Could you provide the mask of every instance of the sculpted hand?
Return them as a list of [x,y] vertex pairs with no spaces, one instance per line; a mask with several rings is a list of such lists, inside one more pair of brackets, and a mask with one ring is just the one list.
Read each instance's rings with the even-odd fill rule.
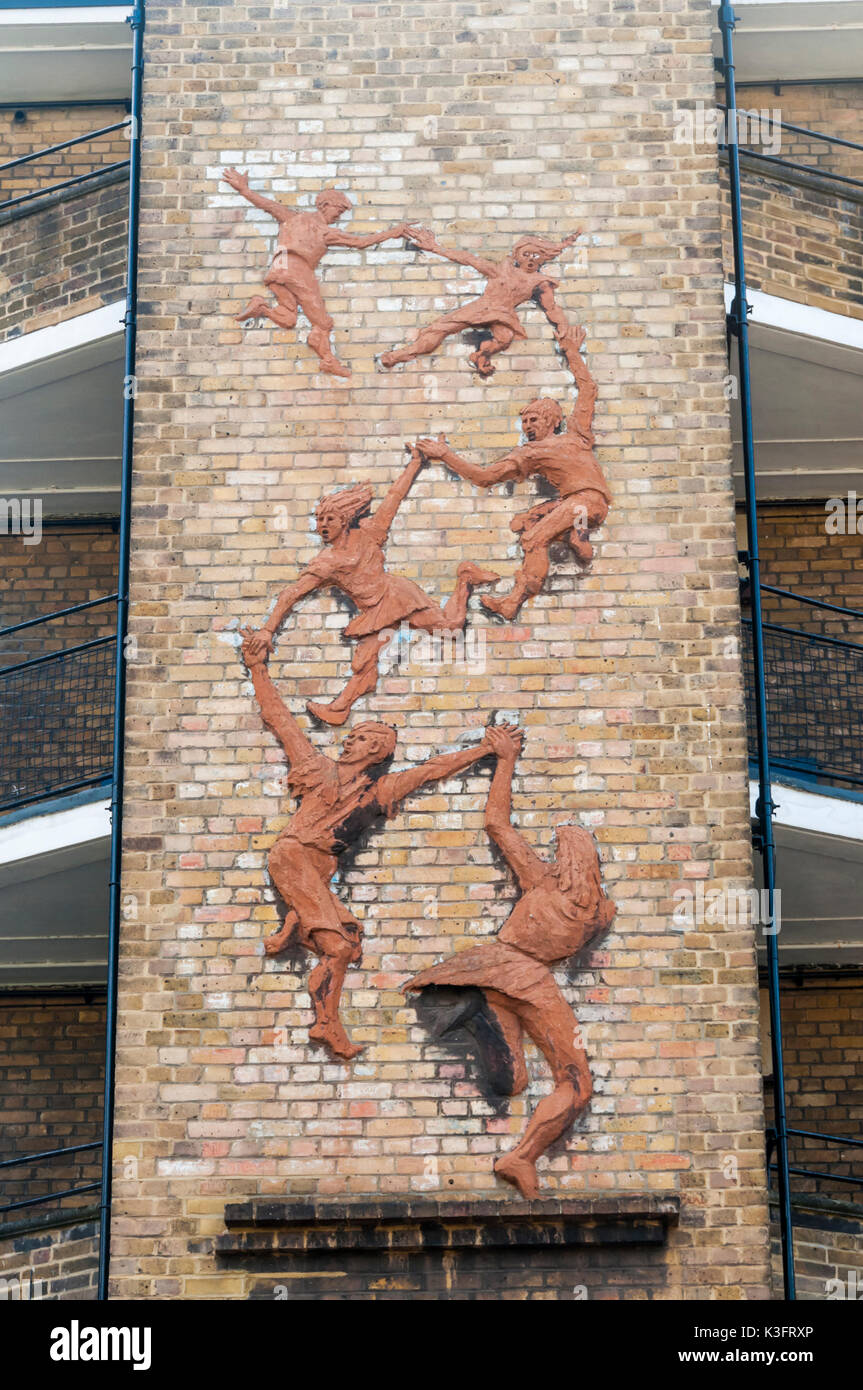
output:
[[409,238],[412,244],[424,251],[432,251],[436,249],[436,241],[433,233],[429,228],[421,227],[411,227],[409,230],[410,234]]
[[488,725],[485,734],[485,741],[496,756],[502,760],[515,762],[521,750],[524,736],[523,731],[514,724]]
[[235,168],[229,168],[224,170],[223,174],[223,178],[232,188],[241,193],[246,193],[249,189],[249,181],[247,173],[240,171]]
[[244,663],[250,671],[259,666],[266,664],[273,646],[273,637],[266,629],[258,630],[246,627],[240,630],[243,640],[241,648],[241,656]]
[[426,461],[440,461],[445,459],[450,451],[445,435],[441,434],[436,438],[424,438],[418,439],[415,446]]

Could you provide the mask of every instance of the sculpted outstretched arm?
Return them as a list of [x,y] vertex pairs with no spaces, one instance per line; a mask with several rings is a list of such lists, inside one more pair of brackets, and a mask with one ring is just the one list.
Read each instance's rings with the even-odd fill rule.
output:
[[263,721],[277,737],[285,752],[290,763],[296,764],[316,751],[280,697],[266,667],[266,658],[257,656],[252,649],[251,639],[254,633],[249,629],[243,629],[242,656],[250,674]]
[[548,874],[548,864],[534,852],[521,834],[511,823],[512,801],[512,780],[521,743],[521,733],[510,726],[493,726],[489,733],[497,757],[497,761],[488,796],[485,819],[486,829],[510,865],[523,891],[527,891],[538,884]]
[[449,468],[459,476],[481,487],[490,487],[502,482],[517,479],[520,475],[516,462],[508,455],[488,465],[479,465],[461,457],[452,450],[442,435],[438,439],[424,438],[417,441],[415,447],[425,459],[442,461]]
[[378,781],[380,804],[386,804],[387,814],[393,814],[400,803],[414,792],[423,787],[458,775],[489,754],[491,748],[486,734],[481,741],[463,750],[437,755],[403,772],[387,775]]
[[319,587],[322,581],[317,575],[306,570],[301,572],[297,580],[291,585],[282,590],[278,597],[272,613],[262,626],[257,635],[257,640],[266,642],[268,649],[272,651],[272,640],[285,618],[299,600]]
[[381,542],[385,540],[398,510],[423,466],[424,460],[417,447],[405,446],[411,450],[409,463],[365,524]]
[[389,240],[396,240],[402,238],[410,239],[415,231],[409,224],[401,223],[386,229],[378,233],[358,234],[342,231],[336,228],[329,228],[326,234],[326,238],[328,246],[356,249],[364,249],[381,244]]
[[453,263],[472,267],[485,277],[493,276],[499,270],[496,263],[461,250],[444,248],[437,241],[433,233],[428,228],[411,228],[410,241],[421,250],[436,254]]
[[294,211],[275,200],[253,191],[250,187],[247,173],[230,168],[224,171],[223,178],[232,188],[253,205],[266,212],[276,220],[280,222],[285,222],[296,215]]
[[592,448],[595,442],[593,423],[598,387],[580,350],[586,336],[586,331],[583,327],[571,328],[560,341],[561,349],[576,383],[578,393],[576,402],[568,423],[568,432],[577,435],[587,448]]

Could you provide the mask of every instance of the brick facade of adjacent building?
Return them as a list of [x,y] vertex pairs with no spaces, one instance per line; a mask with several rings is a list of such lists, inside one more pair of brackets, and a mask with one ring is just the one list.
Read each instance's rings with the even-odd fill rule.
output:
[[[476,276],[400,246],[329,255],[321,278],[351,382],[322,377],[301,333],[239,328],[233,317],[261,284],[274,228],[218,181],[223,164],[249,168],[256,186],[304,206],[333,182],[354,199],[354,232],[408,219],[432,225],[443,243],[502,258],[524,233],[584,236],[555,266],[563,309],[587,328],[586,357],[598,381],[598,454],[615,498],[588,575],[561,552],[546,591],[510,626],[493,623],[472,603],[470,623],[486,644],[481,668],[395,671],[354,712],[398,727],[397,766],[453,745],[498,712],[525,725],[514,814],[534,846],[549,852],[555,826],[572,818],[595,833],[618,917],[600,948],[558,975],[583,1026],[597,1094],[584,1119],[541,1167],[548,1203],[600,1195],[634,1231],[638,1202],[681,1203],[649,1260],[620,1245],[597,1256],[604,1296],[763,1298],[769,1291],[754,947],[750,929],[674,931],[672,893],[679,884],[747,885],[751,873],[740,662],[727,651],[738,620],[716,151],[684,157],[672,142],[675,105],[712,98],[711,7],[699,1],[649,11],[544,3],[477,4],[249,6],[149,5],[141,224],[141,306],[133,533],[132,626],[139,655],[129,670],[125,885],[142,906],[122,935],[113,1278],[117,1297],[246,1297],[261,1276],[229,1274],[216,1250],[228,1205],[259,1195],[302,1202],[447,1200],[512,1203],[490,1169],[548,1085],[546,1065],[531,1051],[529,1093],[503,1105],[488,1104],[463,1053],[432,1044],[399,987],[413,971],[498,930],[513,902],[513,886],[482,830],[488,773],[481,769],[412,801],[343,865],[342,890],[365,921],[365,959],[348,976],[343,1012],[365,1053],[347,1068],[308,1044],[307,960],[261,958],[260,938],[277,924],[265,857],[289,810],[282,755],[262,726],[237,651],[237,627],[262,620],[277,591],[317,549],[309,518],[321,493],[365,479],[381,494],[402,466],[404,441],[444,429],[457,450],[486,459],[518,440],[518,409],[539,392],[571,401],[573,389],[538,310],[523,311],[528,337],[500,358],[493,381],[478,383],[456,338],[429,360],[386,375],[373,358],[481,287]],[[433,465],[421,475],[394,526],[386,561],[436,598],[448,595],[463,557],[513,573],[511,518],[532,494],[477,491]],[[350,668],[342,608],[328,596],[300,606],[271,660],[274,679],[305,727],[304,699],[338,689]],[[498,1296],[544,1296],[527,1256]],[[577,1252],[566,1260],[567,1292],[594,1263]],[[341,737],[309,729],[316,746],[333,751]]]

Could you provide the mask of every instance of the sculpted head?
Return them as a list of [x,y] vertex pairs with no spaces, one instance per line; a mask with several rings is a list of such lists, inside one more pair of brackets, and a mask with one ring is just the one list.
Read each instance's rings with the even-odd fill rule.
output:
[[316,510],[316,525],[319,534],[326,544],[331,545],[369,510],[374,495],[371,486],[367,484],[359,484],[326,495],[321,499]]
[[328,224],[335,223],[352,205],[349,198],[339,190],[333,189],[326,189],[317,195],[315,202],[318,211]]
[[396,733],[391,727],[382,723],[369,721],[359,724],[349,732],[342,745],[339,761],[358,765],[362,767],[369,767],[377,764],[392,756],[396,746]]
[[556,864],[558,888],[577,907],[585,909],[598,904],[602,897],[600,861],[593,837],[583,828],[572,825],[560,825],[556,830],[557,846]]
[[530,272],[536,272],[546,263],[554,259],[560,253],[560,245],[549,241],[543,238],[530,236],[519,240],[516,244],[511,255],[512,262],[518,268]]
[[524,434],[530,442],[541,441],[560,429],[563,422],[563,411],[557,402],[550,398],[537,398],[529,403],[520,413]]

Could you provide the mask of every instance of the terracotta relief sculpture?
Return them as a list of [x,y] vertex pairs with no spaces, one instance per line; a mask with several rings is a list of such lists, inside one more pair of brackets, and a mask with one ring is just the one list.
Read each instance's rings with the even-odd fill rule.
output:
[[481,377],[490,377],[495,370],[490,358],[510,346],[514,339],[527,337],[515,310],[531,299],[541,306],[560,340],[569,325],[555,298],[556,281],[541,271],[541,267],[556,257],[577,239],[579,231],[557,243],[533,236],[520,239],[508,257],[497,263],[460,250],[441,248],[430,229],[420,228],[410,232],[410,241],[422,250],[435,253],[454,263],[472,267],[488,280],[485,292],[475,300],[446,314],[424,329],[412,343],[380,355],[382,367],[388,368],[434,352],[446,338],[469,329],[485,329],[489,331],[469,359]]
[[567,330],[560,343],[577,383],[578,397],[566,428],[561,431],[564,419],[561,407],[552,398],[537,398],[520,411],[526,441],[489,465],[481,466],[462,458],[450,448],[444,437],[418,440],[415,447],[427,459],[441,461],[460,476],[481,487],[537,476],[556,488],[560,497],[540,503],[513,518],[511,529],[518,533],[524,558],[511,591],[503,596],[484,596],[480,599],[485,609],[513,621],[526,598],[540,593],[549,571],[549,545],[566,537],[579,562],[586,567],[594,555],[588,533],[600,526],[607,516],[611,495],[594,453],[593,417],[597,392],[595,383],[579,350],[585,336],[583,328]]
[[378,654],[389,638],[386,634],[403,622],[420,631],[458,632],[465,626],[468,599],[474,586],[498,582],[499,576],[467,560],[458,565],[455,591],[442,609],[410,579],[386,572],[383,548],[395,516],[424,462],[419,452],[414,448],[409,463],[375,511],[367,515],[373,499],[372,487],[363,483],[323,496],[316,511],[317,529],[326,546],[300,574],[295,582],[280,594],[270,617],[252,640],[252,649],[258,657],[272,650],[275,633],[299,599],[321,587],[331,586],[349,597],[360,611],[345,628],[345,636],[359,638],[352,662],[354,674],[332,704],[308,703],[309,714],[331,725],[343,725],[355,701],[378,686]]
[[319,356],[323,372],[349,378],[350,370],[334,356],[330,337],[334,324],[326,309],[315,271],[326,252],[335,247],[362,249],[400,238],[414,237],[416,231],[407,224],[399,224],[380,233],[357,235],[339,230],[334,225],[352,205],[345,193],[327,188],[316,197],[316,212],[300,212],[251,190],[247,173],[228,168],[224,173],[224,180],[251,204],[267,212],[279,225],[276,254],[263,281],[278,301],[274,305],[255,295],[238,317],[239,322],[265,316],[280,328],[291,329],[297,324],[298,309],[302,309],[311,324],[307,345]]
[[308,1037],[326,1044],[335,1056],[349,1061],[363,1050],[350,1041],[339,1016],[340,999],[347,968],[361,959],[362,925],[328,886],[337,868],[339,855],[377,818],[394,816],[402,802],[418,789],[460,774],[493,751],[488,730],[482,740],[466,749],[436,756],[403,772],[373,776],[373,770],[392,757],[396,746],[395,730],[375,721],[360,724],[346,736],[338,759],[331,759],[313,746],[279,696],[266,667],[266,657],[251,630],[243,630],[242,658],[250,673],[263,720],[281,743],[290,765],[288,781],[291,793],[301,804],[269,853],[269,873],[287,909],[282,929],[265,940],[265,953],[275,955],[295,941],[320,959],[308,980],[315,1017]]
[[577,1023],[548,966],[573,955],[608,927],[616,910],[602,890],[599,858],[590,834],[570,825],[557,828],[558,856],[549,862],[537,855],[511,823],[511,784],[522,735],[509,725],[487,729],[485,738],[498,758],[487,801],[486,828],[516,876],[522,895],[496,939],[465,950],[412,978],[404,989],[422,992],[437,1037],[460,1026],[471,1034],[496,1090],[513,1095],[525,1089],[528,1080],[522,1044],[523,1032],[527,1032],[548,1060],[555,1084],[553,1092],[539,1103],[517,1147],[494,1164],[495,1172],[528,1199],[539,1196],[536,1161],[572,1124],[588,1103],[593,1089],[586,1055],[579,1041]]

